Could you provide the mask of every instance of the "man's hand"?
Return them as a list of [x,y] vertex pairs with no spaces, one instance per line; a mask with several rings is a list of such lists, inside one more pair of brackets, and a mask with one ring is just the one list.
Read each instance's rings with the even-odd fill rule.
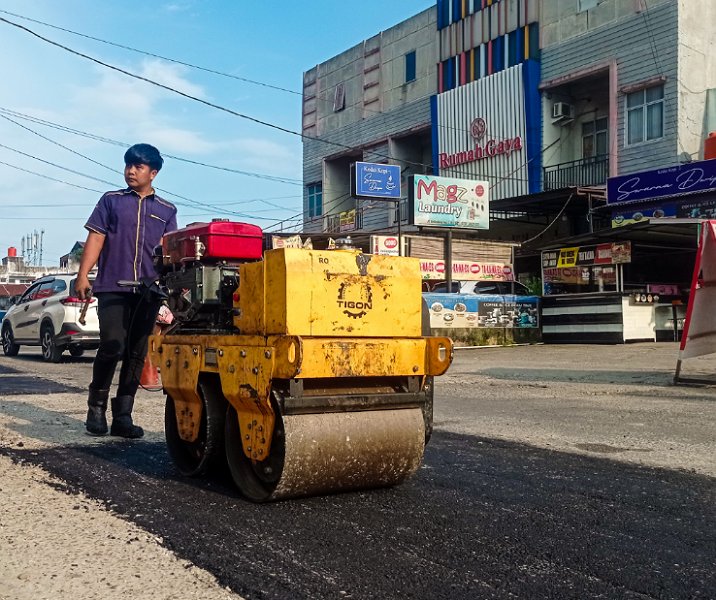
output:
[[82,300],[86,300],[91,297],[92,289],[87,275],[79,274],[78,275],[75,281],[75,286],[74,286],[76,295]]

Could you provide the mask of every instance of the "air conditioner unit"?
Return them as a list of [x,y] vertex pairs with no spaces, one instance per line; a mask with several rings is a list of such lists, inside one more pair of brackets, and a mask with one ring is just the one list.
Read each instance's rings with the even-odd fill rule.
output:
[[570,120],[574,119],[574,106],[570,104],[563,102],[555,102],[553,105],[553,113],[552,118],[556,120]]

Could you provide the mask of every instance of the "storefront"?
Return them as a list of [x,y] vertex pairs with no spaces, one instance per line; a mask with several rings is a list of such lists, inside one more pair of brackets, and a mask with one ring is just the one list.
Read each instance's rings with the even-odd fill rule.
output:
[[697,245],[700,219],[643,219],[637,223],[559,241],[542,249],[543,305],[543,342],[548,343],[621,343],[635,341],[673,341],[678,339],[683,322]]

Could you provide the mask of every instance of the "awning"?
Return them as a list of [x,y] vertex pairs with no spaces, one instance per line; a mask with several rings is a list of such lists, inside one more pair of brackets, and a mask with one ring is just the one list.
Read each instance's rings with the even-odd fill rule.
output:
[[570,237],[557,239],[550,242],[524,247],[527,253],[568,247],[594,245],[607,242],[629,241],[643,248],[659,249],[664,248],[681,248],[696,249],[698,245],[698,226],[706,221],[702,219],[674,218],[660,218],[658,219],[646,219],[640,222],[615,228],[607,228],[597,231]]
[[584,214],[595,207],[603,205],[605,200],[592,197],[590,206],[589,193],[596,194],[605,190],[594,188],[586,188],[570,187],[542,192],[512,198],[508,198],[490,201],[490,212],[521,212],[534,216],[553,216],[561,211],[566,205],[565,214]]

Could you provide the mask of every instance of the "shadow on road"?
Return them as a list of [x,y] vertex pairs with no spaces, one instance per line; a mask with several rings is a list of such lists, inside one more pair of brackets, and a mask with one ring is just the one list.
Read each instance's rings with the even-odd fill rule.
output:
[[548,451],[516,443],[452,434],[437,430],[433,436],[420,471],[406,483],[394,488],[254,505],[239,498],[233,486],[221,479],[186,479],[178,476],[168,457],[163,443],[106,439],[106,443],[39,450],[0,449],[15,460],[39,465],[65,482],[68,494],[82,491],[161,538],[175,553],[212,573],[224,584],[247,598],[482,598],[524,597],[539,598],[707,598],[716,587],[713,565],[716,547],[712,525],[716,512],[716,481],[687,473],[627,465],[597,458]]

